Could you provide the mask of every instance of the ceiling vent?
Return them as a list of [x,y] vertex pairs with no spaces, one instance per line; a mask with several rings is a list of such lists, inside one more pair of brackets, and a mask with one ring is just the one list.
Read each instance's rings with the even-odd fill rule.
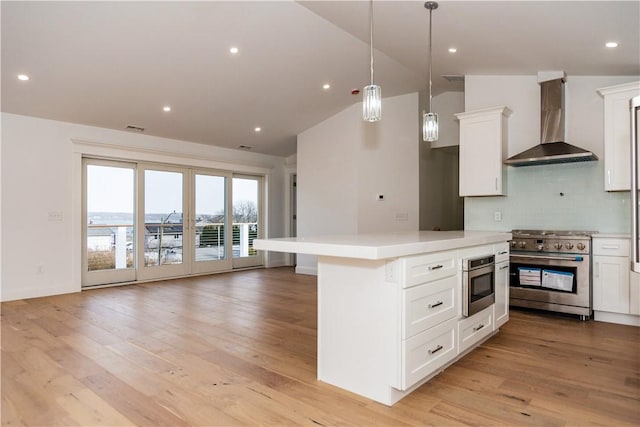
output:
[[130,125],[127,125],[125,129],[132,132],[143,133],[145,129],[142,127]]

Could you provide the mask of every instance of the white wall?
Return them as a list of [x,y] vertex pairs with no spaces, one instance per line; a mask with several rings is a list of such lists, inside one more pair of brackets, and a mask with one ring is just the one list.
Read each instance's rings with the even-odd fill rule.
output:
[[[509,186],[507,197],[469,197],[465,199],[465,229],[508,230],[519,228],[589,229],[604,232],[629,233],[629,192],[608,193],[604,191],[603,160],[603,100],[595,91],[600,88],[638,80],[639,76],[568,76],[566,86],[566,142],[595,152],[600,161],[569,164],[545,165],[507,168]],[[465,76],[465,111],[505,105],[514,112],[508,119],[508,152],[511,156],[540,143],[540,91],[536,76]],[[501,211],[503,219],[500,223],[493,220],[495,211]]]
[[[80,267],[81,249],[78,238],[82,224],[80,217],[80,154],[71,139],[90,141],[96,144],[88,144],[89,150],[120,155],[131,150],[131,155],[140,159],[154,160],[171,159],[174,164],[208,167],[245,172],[266,172],[269,186],[267,205],[269,214],[268,237],[281,237],[284,232],[283,192],[284,187],[283,158],[125,132],[10,114],[2,113],[1,179],[2,203],[1,223],[2,281],[0,300],[8,300],[80,291]],[[62,212],[62,221],[48,221],[48,212]]]
[[[298,202],[297,206],[298,236],[368,233],[410,230],[417,230],[419,221],[418,167],[418,93],[383,99],[382,121],[375,123],[367,123],[362,120],[362,106],[358,103],[298,135],[297,166]],[[297,272],[314,274],[316,270],[316,257],[299,255],[297,261]],[[384,195],[384,201],[375,200],[378,193]]]

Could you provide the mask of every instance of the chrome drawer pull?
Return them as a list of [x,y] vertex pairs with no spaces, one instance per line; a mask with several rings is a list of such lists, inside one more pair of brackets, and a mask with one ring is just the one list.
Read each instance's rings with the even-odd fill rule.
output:
[[436,302],[438,303],[433,304],[429,304],[428,307],[429,308],[434,308],[439,306],[443,304],[443,302],[441,301]]
[[480,324],[479,326],[473,328],[473,332],[476,332],[480,330],[485,326],[484,324]]
[[503,255],[508,253],[508,251],[501,251],[503,252],[499,252],[498,255]]
[[502,266],[501,265],[500,270],[503,270],[509,268],[509,267],[508,263],[507,265]]
[[433,350],[428,350],[428,354],[432,355],[443,349],[443,346],[439,345]]
[[429,270],[432,271],[430,270],[435,270],[443,268],[443,265],[438,265],[434,266],[429,266]]

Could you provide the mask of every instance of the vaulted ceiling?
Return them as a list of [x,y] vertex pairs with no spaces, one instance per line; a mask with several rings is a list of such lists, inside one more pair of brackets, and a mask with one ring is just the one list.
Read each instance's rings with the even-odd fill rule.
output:
[[[1,2],[2,82],[1,111],[121,130],[130,125],[144,128],[146,134],[231,148],[247,146],[256,152],[284,156],[296,152],[295,135],[360,100],[350,92],[369,83],[368,1],[66,2]],[[495,75],[533,75],[542,70],[562,70],[570,75],[640,75],[640,3],[636,1],[441,1],[433,14],[433,91],[463,90],[461,83],[450,83],[440,75],[490,74]],[[374,1],[375,80],[385,97],[427,89],[427,56],[428,12],[421,1]],[[617,49],[604,47],[609,40],[619,43]],[[30,76],[28,81],[17,80],[18,73]],[[235,55],[228,51],[232,46],[239,48]]]

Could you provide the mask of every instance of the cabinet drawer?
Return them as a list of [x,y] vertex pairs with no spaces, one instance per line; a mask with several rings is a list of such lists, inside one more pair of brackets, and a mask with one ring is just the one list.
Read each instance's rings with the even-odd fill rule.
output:
[[505,261],[509,261],[509,246],[508,242],[504,242],[499,244],[494,245],[495,262],[496,264]]
[[414,256],[405,258],[403,265],[404,278],[403,283],[403,287],[409,287],[455,275],[458,271],[455,252],[444,252],[435,254]]
[[462,352],[478,342],[492,333],[494,328],[493,309],[493,305],[472,316],[462,320],[458,323],[459,351]]
[[407,340],[403,340],[402,351],[402,363],[401,390],[406,390],[417,382],[441,368],[448,362],[457,356],[456,333],[457,318],[454,318],[419,334]]
[[629,239],[603,238],[593,238],[593,255],[599,255],[618,256],[629,257],[630,255],[630,243]]
[[459,303],[458,291],[461,287],[458,280],[459,276],[456,275],[437,281],[413,287],[403,291],[403,312],[405,312],[402,338],[405,339],[425,330],[444,321],[457,316]]

